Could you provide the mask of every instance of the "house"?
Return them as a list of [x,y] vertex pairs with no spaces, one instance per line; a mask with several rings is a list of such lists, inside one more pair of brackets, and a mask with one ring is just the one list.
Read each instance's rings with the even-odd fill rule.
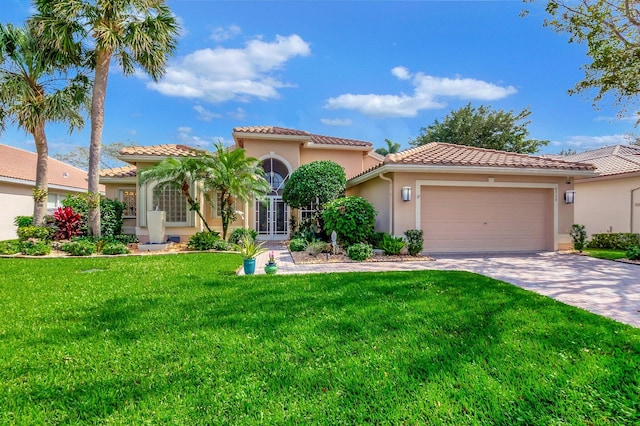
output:
[[[573,189],[573,178],[593,176],[593,166],[546,158],[440,143],[433,143],[383,157],[374,152],[371,142],[311,134],[305,131],[267,126],[233,128],[234,146],[246,149],[247,155],[260,159],[272,189],[265,200],[235,206],[240,213],[232,227],[247,227],[257,230],[261,239],[288,239],[290,216],[304,217],[306,211],[291,211],[282,199],[282,190],[289,175],[301,165],[318,160],[332,160],[344,168],[348,179],[347,194],[363,196],[378,210],[376,229],[398,235],[409,229],[423,229],[425,234],[425,252],[469,252],[554,250],[570,246],[569,228],[574,223],[573,205],[564,203],[562,194]],[[131,212],[147,212],[159,206],[167,212],[166,234],[184,239],[203,228],[196,215],[189,211],[178,190],[165,188],[161,194],[151,183],[142,187],[136,183],[136,172],[168,157],[197,155],[197,149],[180,145],[160,145],[148,147],[130,147],[122,150],[120,158],[132,166],[120,169],[103,171],[101,180],[106,186],[107,196],[131,201]],[[141,241],[145,241],[148,234],[145,215],[139,213],[130,221]],[[215,201],[203,211],[208,224],[219,230],[221,224]],[[197,187],[195,197],[204,198]]]
[[[34,204],[32,190],[35,186],[37,154],[32,152],[5,145],[0,145],[0,204],[4,207],[0,211],[0,240],[13,239],[17,238],[16,229],[14,222],[16,216],[29,216],[33,214]],[[87,192],[87,172],[50,157],[48,163],[48,200],[47,205],[49,212],[60,206],[63,199],[69,194]]]
[[614,145],[563,157],[568,161],[584,162],[595,165],[598,176],[584,176],[575,179],[575,223],[585,225],[588,235],[609,232],[625,232],[640,233],[640,146]]

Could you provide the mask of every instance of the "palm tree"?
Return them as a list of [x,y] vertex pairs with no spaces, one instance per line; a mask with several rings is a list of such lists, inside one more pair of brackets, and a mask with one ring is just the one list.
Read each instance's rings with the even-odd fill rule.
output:
[[264,172],[258,159],[246,156],[245,150],[240,148],[230,149],[224,147],[221,141],[215,145],[216,151],[215,160],[212,165],[213,169],[204,182],[204,189],[219,194],[223,232],[223,239],[226,239],[229,224],[236,220],[236,211],[234,207],[235,200],[246,202],[255,197],[262,197],[270,191],[270,185],[264,176]]
[[386,145],[387,143],[387,148],[382,147],[375,150],[375,152],[381,155],[386,156],[387,154],[396,153],[400,150],[401,146],[399,143],[395,143],[389,139],[385,139]]
[[84,125],[82,111],[87,102],[90,85],[89,79],[81,74],[69,79],[64,69],[62,61],[65,57],[60,52],[44,47],[30,29],[0,24],[0,130],[4,129],[5,121],[12,122],[33,136],[37,154],[36,180],[33,192],[34,202],[33,225],[42,226],[46,210],[48,179],[48,147],[44,124],[51,121],[68,122],[70,132]]
[[100,151],[104,119],[104,109],[111,58],[117,58],[121,71],[126,75],[132,75],[139,65],[155,82],[164,74],[168,58],[176,48],[179,26],[164,0],[34,0],[37,12],[30,21],[40,36],[53,46],[65,51],[81,64],[83,55],[86,60],[84,64],[95,70],[91,106],[91,132],[89,162],[89,192],[92,196],[89,212],[90,233],[100,237],[99,186]]
[[196,182],[205,180],[212,172],[212,165],[217,160],[207,154],[201,154],[197,157],[166,158],[156,165],[144,170],[140,174],[140,186],[151,180],[157,181],[160,188],[163,186],[175,184],[179,186],[188,203],[190,210],[195,211],[202,221],[208,231],[212,232],[201,212],[200,203],[195,199],[191,193],[191,188]]

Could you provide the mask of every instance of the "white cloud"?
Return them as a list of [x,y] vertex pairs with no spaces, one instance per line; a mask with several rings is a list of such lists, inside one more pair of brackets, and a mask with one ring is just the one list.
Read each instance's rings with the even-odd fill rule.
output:
[[177,135],[176,137],[179,143],[187,145],[201,148],[205,148],[213,145],[213,143],[218,140],[215,138],[202,138],[198,136],[192,135],[192,128],[188,127],[179,127],[177,130]]
[[374,94],[344,94],[328,99],[325,105],[326,109],[349,109],[358,111],[366,115],[377,117],[415,117],[421,110],[445,108],[446,103],[439,98],[446,97],[453,97],[468,100],[495,100],[504,98],[517,92],[516,88],[512,86],[503,87],[495,84],[470,78],[446,78],[430,76],[420,72],[413,74],[405,67],[399,66],[391,69],[391,74],[400,80],[409,81],[414,88],[413,94],[386,95]]
[[222,118],[222,114],[212,112],[200,105],[196,105],[192,108],[198,113],[198,118],[204,121],[210,122],[211,120],[215,118],[217,119]]
[[342,119],[338,118],[334,119],[323,118],[320,120],[323,124],[331,126],[349,126],[352,124],[352,120],[348,119]]
[[226,27],[219,27],[215,28],[209,38],[217,42],[222,42],[233,38],[241,34],[242,31],[240,27],[236,25],[231,25]]
[[551,145],[561,148],[570,148],[578,152],[588,151],[606,146],[610,146],[620,144],[629,144],[629,135],[623,134],[615,134],[617,135],[594,136],[580,136],[582,135],[570,136],[565,142],[553,141]]
[[198,50],[185,56],[169,66],[165,76],[159,83],[148,82],[147,87],[166,95],[198,99],[215,103],[233,100],[247,102],[252,98],[271,99],[279,97],[278,89],[292,86],[273,76],[274,71],[282,70],[287,61],[298,56],[309,56],[311,46],[296,34],[286,37],[277,35],[274,42],[267,42],[257,39],[248,41],[244,48],[238,49],[215,48]]
[[227,115],[229,118],[237,120],[244,120],[246,117],[246,111],[239,107],[236,110],[227,112]]

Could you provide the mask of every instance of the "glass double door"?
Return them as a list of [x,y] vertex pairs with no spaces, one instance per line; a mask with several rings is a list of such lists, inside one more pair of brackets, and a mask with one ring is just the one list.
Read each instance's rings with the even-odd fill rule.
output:
[[258,238],[262,240],[285,240],[288,236],[288,223],[289,209],[280,196],[270,196],[262,200],[256,200],[255,210],[256,214],[256,219],[255,228],[258,232]]

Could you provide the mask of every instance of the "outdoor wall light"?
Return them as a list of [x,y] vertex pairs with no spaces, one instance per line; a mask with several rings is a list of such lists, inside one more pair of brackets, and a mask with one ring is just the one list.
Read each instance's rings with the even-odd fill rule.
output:
[[401,194],[402,200],[405,202],[407,202],[411,200],[411,187],[409,186],[404,186],[403,188],[402,186]]
[[575,190],[567,190],[564,195],[564,199],[566,204],[573,204],[575,200]]

